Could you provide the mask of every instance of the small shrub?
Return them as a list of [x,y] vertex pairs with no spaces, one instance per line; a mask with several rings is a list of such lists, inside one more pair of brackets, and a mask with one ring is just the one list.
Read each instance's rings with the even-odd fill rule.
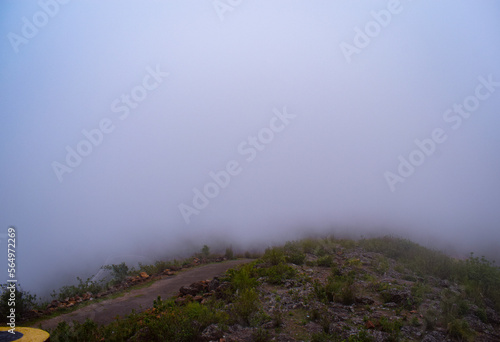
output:
[[394,268],[395,271],[401,274],[405,274],[406,272],[406,270],[404,266],[400,264],[397,264]]
[[253,263],[243,265],[239,270],[232,269],[227,272],[229,276],[229,280],[231,284],[231,286],[234,291],[252,289],[257,286],[256,271],[254,267]]
[[456,338],[462,341],[473,341],[475,336],[475,332],[471,329],[466,321],[462,319],[454,319],[454,320],[447,324],[447,331],[450,336],[454,338]]
[[210,250],[209,246],[205,245],[204,245],[201,250],[201,254],[203,258],[208,259],[208,258],[210,255]]
[[476,316],[484,323],[488,323],[488,320],[486,310],[483,308],[479,308],[475,313]]
[[279,265],[272,266],[268,268],[263,268],[259,270],[259,275],[266,277],[268,282],[271,284],[280,284],[284,283],[288,279],[292,279],[296,276],[297,272],[295,269],[288,265],[284,264],[277,264]]
[[165,269],[178,270],[182,268],[178,261],[174,259],[174,262],[161,261],[157,261],[153,264],[146,265],[141,263],[137,264],[139,265],[139,270],[135,272],[129,271],[129,274],[138,274],[141,272],[145,272],[149,275],[159,274],[163,272]]
[[325,255],[325,256],[318,258],[316,263],[317,263],[318,266],[325,267],[331,267],[333,264],[333,259],[331,255]]
[[438,314],[435,310],[431,309],[430,309],[425,313],[424,317],[425,327],[428,331],[434,330],[438,322]]
[[85,280],[85,281],[79,277],[77,277],[78,285],[69,285],[63,286],[56,292],[55,290],[51,295],[52,297],[62,301],[66,298],[69,298],[77,296],[82,296],[86,293],[89,292],[95,295],[96,294],[106,289],[106,287],[101,280],[100,282],[95,281],[91,281],[90,277]]
[[379,321],[382,331],[386,332],[390,334],[388,341],[399,341],[400,333],[401,333],[401,329],[403,325],[402,321],[397,319],[392,321],[386,318],[387,317],[382,317]]
[[271,248],[267,248],[265,252],[263,258],[262,256],[263,261],[267,262],[274,266],[279,264],[285,262],[285,255],[283,249],[278,247],[273,247]]
[[117,264],[107,265],[103,266],[103,270],[104,269],[110,270],[113,278],[112,281],[113,284],[118,284],[125,280],[129,273],[129,269],[125,262],[120,263],[122,264],[115,265]]
[[304,262],[306,257],[304,253],[302,252],[300,248],[296,243],[288,242],[287,242],[284,247],[284,251],[286,256],[286,262],[292,263],[298,265],[302,265]]
[[421,282],[417,282],[412,286],[411,291],[411,292],[414,302],[417,307],[422,303],[425,298],[426,295],[431,291],[430,287]]
[[[99,341],[101,340],[102,332],[94,321],[87,319],[83,324],[77,321],[73,321],[73,325],[71,326],[67,323],[63,321],[59,323],[57,327],[51,332],[50,340],[54,342],[78,342]],[[118,338],[123,337],[122,332],[124,331],[121,331],[113,335],[120,335],[118,336],[113,336]]]
[[278,308],[274,310],[273,309],[272,316],[273,326],[276,327],[281,327],[284,321],[283,312],[281,309],[282,308]]
[[347,266],[352,267],[357,269],[361,268],[362,264],[361,260],[358,258],[350,258],[352,259],[348,259],[346,263]]
[[377,259],[372,260],[372,265],[377,273],[381,275],[384,275],[389,269],[389,262],[387,258],[381,255],[380,255],[375,258]]
[[248,288],[241,291],[238,296],[234,304],[235,314],[246,324],[250,324],[250,317],[253,313],[258,311],[259,307],[260,307],[258,299],[258,295],[255,289],[251,288],[252,289]]
[[259,342],[266,342],[271,340],[271,336],[269,331],[260,327],[259,327],[253,332],[252,333],[252,341]]
[[318,241],[313,239],[303,239],[301,242],[302,246],[302,250],[306,253],[313,253],[314,251],[314,250],[318,244]]
[[[20,286],[14,283],[8,284],[0,284],[1,289],[2,293],[0,297],[0,313],[2,317],[1,322],[7,322],[7,317],[10,313],[10,308],[15,308],[16,321],[23,320],[28,312],[36,307],[36,302],[37,300],[36,295],[32,295],[27,291],[23,291]],[[14,297],[15,301],[8,301],[11,297],[11,288],[15,288]],[[15,306],[12,305],[13,302]]]
[[322,257],[326,255],[327,253],[326,249],[322,245],[318,245],[320,246],[315,247],[312,253],[318,257]]
[[458,318],[462,317],[466,314],[469,309],[469,306],[465,300],[458,295],[454,293],[448,289],[446,289],[441,292],[441,302],[442,316],[444,324],[446,325]]
[[374,341],[373,337],[364,329],[362,329],[355,335],[351,335],[348,339],[347,341],[350,342],[370,342]]
[[354,275],[355,274],[351,273],[347,275],[337,275],[333,274],[327,278],[327,282],[324,286],[316,280],[313,284],[314,293],[316,294],[317,298],[325,303],[333,302],[333,301],[341,303],[345,305],[350,305],[355,302],[356,288],[354,282]]
[[228,247],[227,249],[226,247],[225,255],[224,255],[226,259],[230,260],[234,259],[234,255],[232,247]]

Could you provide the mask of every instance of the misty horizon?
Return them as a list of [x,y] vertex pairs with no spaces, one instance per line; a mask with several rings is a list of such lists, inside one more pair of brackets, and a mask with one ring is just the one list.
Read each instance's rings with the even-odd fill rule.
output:
[[[260,248],[311,235],[359,238],[392,234],[463,258],[471,252],[500,261],[500,181],[499,128],[500,86],[499,4],[493,1],[456,3],[449,0],[438,3],[389,0],[366,3],[311,1],[210,1],[86,2],[44,0],[2,3],[2,50],[1,183],[0,245],[5,252],[8,226],[16,227],[17,277],[24,289],[40,294],[75,281],[77,276],[96,274],[104,263],[146,262],[192,254],[206,244],[215,248],[232,245],[235,249]],[[0,258],[0,269],[7,269],[7,258]]]

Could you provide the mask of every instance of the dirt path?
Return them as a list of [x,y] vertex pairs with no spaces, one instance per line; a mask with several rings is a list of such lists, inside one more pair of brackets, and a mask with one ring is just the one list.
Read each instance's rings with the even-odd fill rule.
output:
[[207,280],[222,274],[227,270],[239,264],[250,262],[252,260],[246,259],[241,260],[235,260],[202,266],[181,272],[174,276],[158,280],[149,287],[133,290],[118,298],[106,300],[101,302],[92,304],[63,315],[40,322],[34,326],[39,327],[40,323],[43,329],[52,329],[56,327],[59,322],[65,321],[69,323],[75,320],[79,322],[83,322],[88,318],[92,319],[99,324],[107,324],[113,321],[117,315],[123,317],[131,313],[133,309],[140,311],[144,310],[153,306],[153,301],[159,296],[164,299],[177,295],[180,287],[189,285],[200,280]]

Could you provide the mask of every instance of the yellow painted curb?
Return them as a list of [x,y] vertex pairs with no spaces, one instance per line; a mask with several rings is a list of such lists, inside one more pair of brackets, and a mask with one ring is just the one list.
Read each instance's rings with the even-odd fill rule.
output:
[[[50,337],[49,333],[43,330],[38,329],[34,328],[22,327],[17,327],[13,330],[24,335],[20,338],[12,341],[19,342],[42,342],[49,341],[49,337]],[[0,327],[0,334],[9,334],[8,330],[12,329],[8,327]]]

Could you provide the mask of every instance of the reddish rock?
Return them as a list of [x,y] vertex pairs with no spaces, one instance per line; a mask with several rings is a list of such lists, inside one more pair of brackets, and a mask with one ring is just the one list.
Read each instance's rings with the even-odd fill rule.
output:
[[146,272],[142,272],[139,274],[140,278],[145,279],[149,277],[149,276]]
[[47,307],[48,309],[53,308],[55,308],[59,306],[60,302],[56,300],[53,300]]
[[197,295],[198,291],[199,293],[198,289],[191,286],[182,286],[179,291],[180,291],[181,296],[190,295]]
[[193,296],[189,295],[187,295],[183,297],[179,297],[175,299],[176,304],[181,305],[185,304],[192,301],[193,300]]

